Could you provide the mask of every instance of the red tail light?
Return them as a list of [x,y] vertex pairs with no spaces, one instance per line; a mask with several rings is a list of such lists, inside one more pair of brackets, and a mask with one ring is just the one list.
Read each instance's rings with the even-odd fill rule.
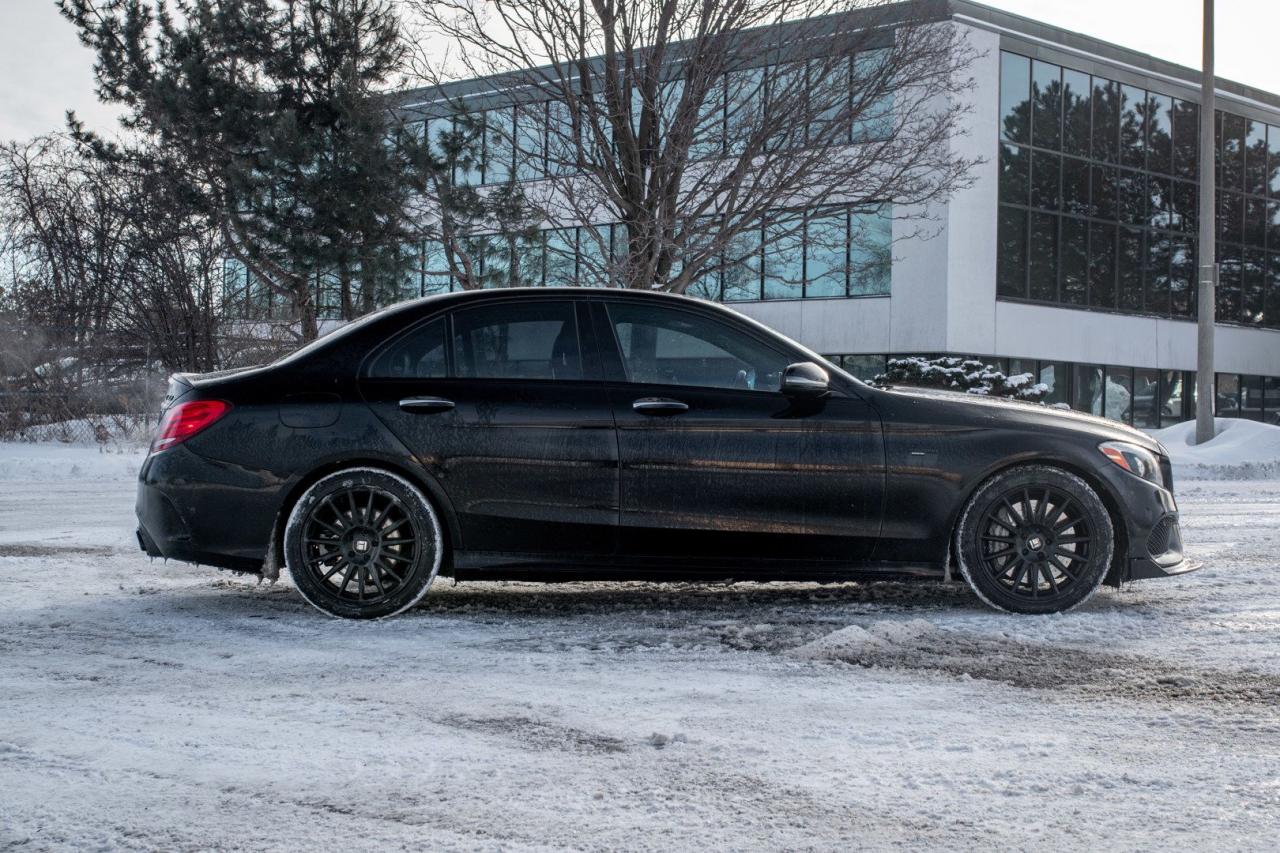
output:
[[150,449],[152,453],[167,449],[180,443],[204,430],[225,415],[231,408],[231,404],[218,400],[205,400],[181,403],[172,407],[164,414]]

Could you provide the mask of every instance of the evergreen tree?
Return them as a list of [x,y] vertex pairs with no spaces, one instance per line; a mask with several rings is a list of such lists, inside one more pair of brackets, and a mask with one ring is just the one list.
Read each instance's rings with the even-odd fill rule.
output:
[[125,125],[154,144],[132,149],[107,141],[81,128],[71,114],[72,129],[101,157],[132,160],[180,185],[182,193],[218,226],[227,251],[286,304],[303,340],[317,335],[316,281],[324,274],[341,281],[341,313],[348,319],[371,308],[389,282],[398,282],[408,262],[401,244],[414,237],[406,171],[431,165],[405,152],[392,104],[380,93],[394,81],[406,51],[398,20],[388,0],[58,0],[62,13],[78,27],[81,41],[97,52],[95,71],[99,98],[126,107]]

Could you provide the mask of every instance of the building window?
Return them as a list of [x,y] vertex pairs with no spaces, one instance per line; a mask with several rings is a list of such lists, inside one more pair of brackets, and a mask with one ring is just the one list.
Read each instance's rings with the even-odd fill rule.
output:
[[1102,367],[1096,365],[1076,364],[1072,373],[1072,384],[1071,405],[1073,409],[1097,415],[1104,415],[1105,389]]
[[514,172],[514,110],[510,108],[489,110],[484,116],[485,147],[484,168],[484,182],[488,184],[502,184],[510,180]]
[[1217,374],[1216,379],[1216,386],[1215,415],[1221,417],[1238,417],[1241,413],[1240,398],[1241,376],[1233,374]]
[[450,274],[447,256],[442,244],[436,241],[424,241],[424,258],[423,295],[443,292],[447,292],[452,289],[452,278]]
[[1025,145],[1030,143],[1030,60],[1026,57],[1010,53],[1001,53],[1000,109],[1001,115],[1000,133],[1004,139]]
[[[1010,52],[1001,52],[999,194],[997,292],[999,297],[1189,319],[1195,317],[1199,105]],[[1219,290],[1218,321],[1280,328],[1280,273],[1276,272],[1280,250],[1280,127],[1230,113],[1217,113],[1217,156],[1222,178],[1218,208],[1219,252],[1223,285]]]
[[1133,371],[1131,414],[1131,421],[1134,426],[1146,429],[1159,428],[1161,411],[1163,404],[1160,393],[1160,372],[1153,369],[1138,368]]
[[884,296],[890,294],[892,267],[892,206],[882,205],[873,210],[840,206],[772,212],[760,227],[747,229],[734,236],[721,260],[722,275],[706,272],[689,293],[700,295],[720,292],[724,301],[740,301],[857,296]]
[[[894,96],[890,93],[881,97],[868,100],[861,110],[857,110],[858,103],[854,104],[856,113],[851,130],[851,140],[855,143],[884,140],[893,134],[893,114]],[[889,54],[888,49],[877,49],[861,52],[855,56],[853,62],[853,79],[856,85],[859,78],[875,73],[883,62],[887,61]]]
[[848,224],[849,210],[842,208],[811,211],[805,223],[804,257],[805,279],[804,295],[808,297],[836,297],[846,295],[849,267]]
[[1057,150],[1061,149],[1062,98],[1061,67],[1035,59],[1032,63],[1032,144],[1041,148]]
[[726,302],[731,301],[756,300],[760,298],[761,253],[761,239],[760,228],[746,228],[730,239],[723,261],[723,297]]
[[1038,363],[1038,381],[1046,385],[1049,390],[1043,401],[1049,405],[1069,404],[1070,396],[1070,366],[1064,362],[1042,362]]
[[805,282],[804,217],[801,212],[779,212],[769,217],[765,224],[763,243],[763,299],[794,299],[802,296]]
[[883,355],[836,355],[827,357],[854,377],[864,381],[869,382],[886,371],[887,367],[887,357]]
[[855,210],[850,215],[850,253],[851,257],[850,284],[850,295],[860,296],[889,295],[891,291],[892,253],[892,205],[884,204],[874,211]]
[[521,181],[538,180],[545,177],[546,102],[530,104],[522,104],[516,108],[515,122],[514,149],[516,178]]
[[577,284],[577,228],[569,228],[545,231],[545,271],[544,284],[549,287],[558,286],[573,286]]
[[1106,417],[1121,421],[1127,424],[1133,424],[1134,386],[1134,370],[1127,367],[1109,366],[1105,369],[1103,403],[1102,414]]

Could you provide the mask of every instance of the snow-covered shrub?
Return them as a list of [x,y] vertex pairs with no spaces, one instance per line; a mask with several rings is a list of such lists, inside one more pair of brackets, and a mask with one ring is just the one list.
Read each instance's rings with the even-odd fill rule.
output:
[[884,385],[893,384],[944,389],[980,395],[1018,399],[1030,402],[1040,402],[1051,391],[1047,385],[1036,381],[1031,372],[1007,376],[995,367],[977,360],[948,356],[931,359],[917,357],[895,358],[888,361],[886,373],[875,376],[874,383]]

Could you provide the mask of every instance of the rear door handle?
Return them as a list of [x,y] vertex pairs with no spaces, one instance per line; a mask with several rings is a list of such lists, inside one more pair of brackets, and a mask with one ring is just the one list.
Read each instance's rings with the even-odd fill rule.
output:
[[690,407],[682,402],[671,398],[653,397],[637,398],[632,405],[633,410],[642,414],[651,415],[671,415],[687,411]]
[[422,413],[426,414],[444,412],[455,408],[454,401],[440,397],[425,396],[421,397],[410,397],[399,400],[399,407],[404,411],[412,413]]

